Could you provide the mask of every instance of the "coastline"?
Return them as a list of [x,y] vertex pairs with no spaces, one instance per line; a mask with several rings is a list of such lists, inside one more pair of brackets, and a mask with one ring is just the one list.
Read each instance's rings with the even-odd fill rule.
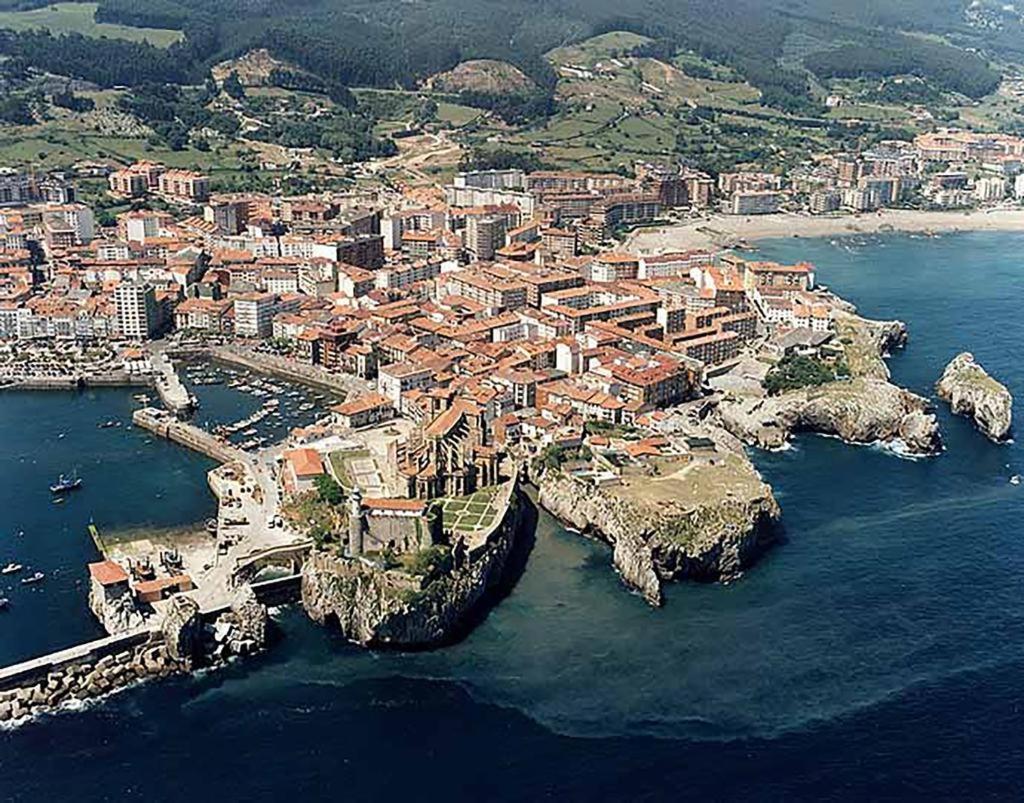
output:
[[895,232],[940,234],[975,231],[1024,232],[1024,209],[999,208],[991,210],[933,211],[886,209],[875,213],[814,216],[809,214],[786,213],[752,216],[738,216],[719,214],[671,225],[634,231],[625,241],[623,250],[643,254],[650,254],[675,249],[729,248],[763,239],[794,237],[811,238]]

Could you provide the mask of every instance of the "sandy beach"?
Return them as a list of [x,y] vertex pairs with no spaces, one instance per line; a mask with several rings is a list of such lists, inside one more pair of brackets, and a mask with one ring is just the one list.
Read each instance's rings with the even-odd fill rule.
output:
[[746,217],[714,214],[702,219],[692,220],[673,225],[634,232],[627,240],[626,250],[636,253],[660,253],[665,251],[740,246],[761,239],[784,237],[823,237],[896,231],[943,233],[967,231],[1024,231],[1024,209],[999,208],[990,210],[932,211],[900,210],[883,210],[877,213],[819,216],[789,213]]

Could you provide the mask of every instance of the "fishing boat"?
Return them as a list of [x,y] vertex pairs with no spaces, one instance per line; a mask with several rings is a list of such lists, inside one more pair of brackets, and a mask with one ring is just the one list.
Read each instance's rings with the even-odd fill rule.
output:
[[113,428],[119,426],[120,422],[113,420],[109,420],[99,424],[98,427],[102,429]]
[[5,575],[9,574],[13,574],[19,572],[24,567],[20,564],[14,563],[13,562],[8,564],[2,569],[0,569],[0,573]]
[[32,575],[21,580],[21,584],[26,585],[37,583],[41,581],[45,578],[45,574],[37,571]]
[[4,611],[8,609],[10,602],[8,598],[0,598],[0,611]]
[[82,485],[82,479],[76,476],[72,477],[66,477],[63,473],[58,477],[58,481],[50,486],[51,492],[55,494],[63,493],[79,489]]

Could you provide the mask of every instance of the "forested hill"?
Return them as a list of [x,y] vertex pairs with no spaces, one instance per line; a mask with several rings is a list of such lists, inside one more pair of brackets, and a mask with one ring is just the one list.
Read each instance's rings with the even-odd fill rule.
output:
[[[185,30],[185,40],[166,49],[118,40],[10,32],[0,37],[0,53],[15,56],[29,65],[110,85],[155,81],[200,83],[213,63],[259,46],[337,86],[408,86],[467,59],[487,58],[509,61],[535,80],[542,93],[551,89],[556,78],[543,54],[554,47],[609,30],[631,30],[654,38],[653,52],[686,48],[734,68],[763,92],[765,104],[799,113],[813,110],[808,83],[813,78],[916,73],[942,89],[977,97],[993,90],[1000,78],[983,55],[971,51],[987,42],[1016,42],[1010,31],[1021,24],[993,5],[993,14],[1005,16],[985,29],[968,19],[964,0],[405,0],[99,0],[97,21]],[[43,6],[47,0],[0,0],[0,8]]]

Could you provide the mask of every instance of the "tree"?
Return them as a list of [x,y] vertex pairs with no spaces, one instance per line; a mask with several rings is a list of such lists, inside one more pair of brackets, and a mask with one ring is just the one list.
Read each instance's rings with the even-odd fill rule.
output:
[[324,474],[316,478],[314,485],[320,500],[321,501],[334,506],[341,504],[345,498],[344,492],[340,485],[329,475]]
[[245,90],[236,71],[232,71],[225,79],[222,85],[222,89],[228,96],[238,100],[244,99],[246,95]]
[[839,370],[817,358],[793,355],[785,357],[774,366],[765,377],[763,385],[771,396],[790,390],[811,386],[818,386],[833,381],[839,376],[848,375],[844,363]]

